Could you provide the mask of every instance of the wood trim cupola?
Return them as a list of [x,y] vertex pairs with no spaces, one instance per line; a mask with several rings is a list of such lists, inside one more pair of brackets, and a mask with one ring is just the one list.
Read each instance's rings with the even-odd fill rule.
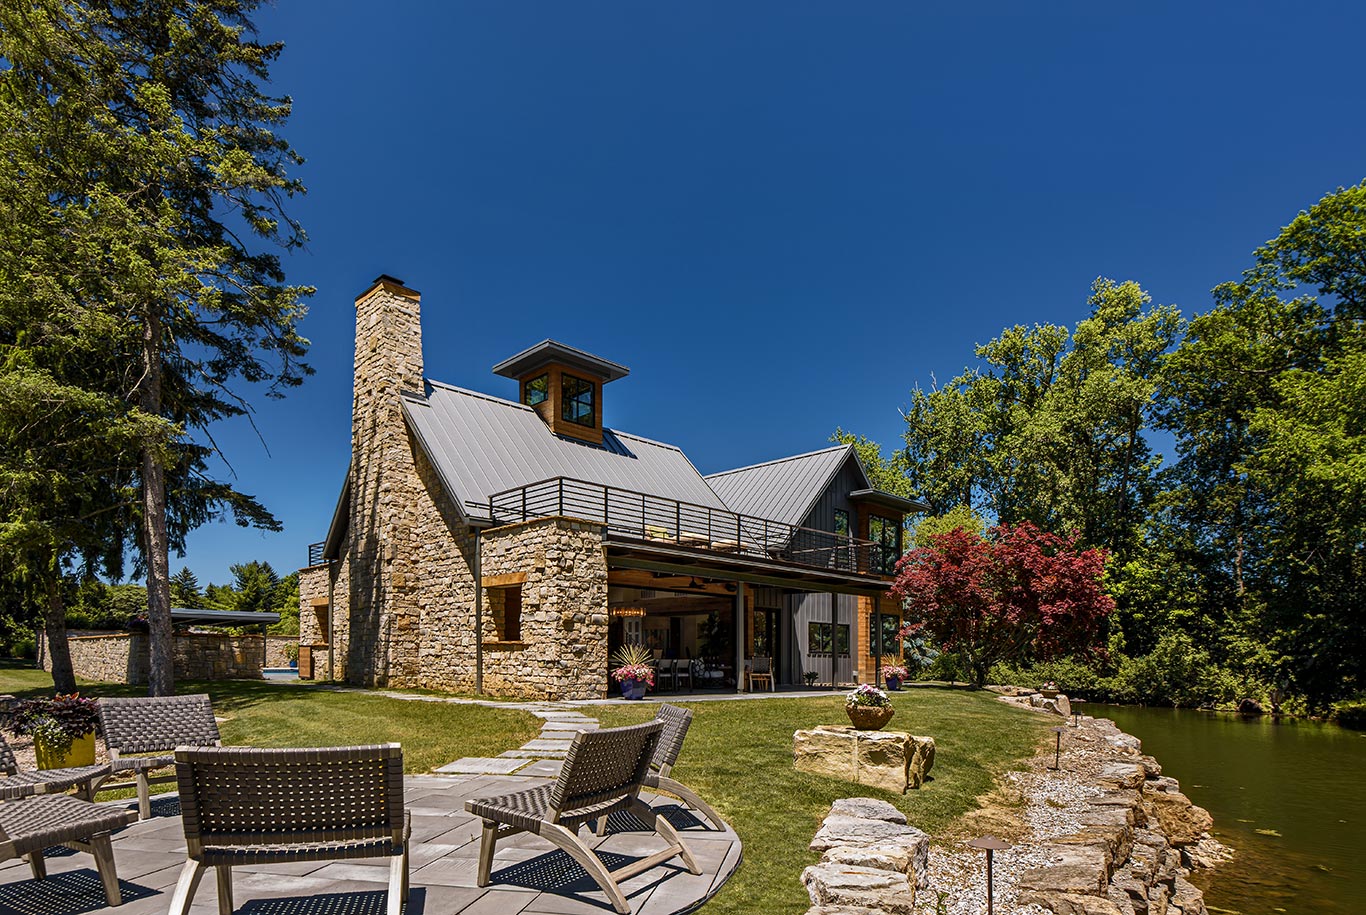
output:
[[545,340],[493,366],[494,374],[519,381],[519,402],[532,407],[555,434],[598,445],[603,444],[603,414],[602,389],[605,384],[630,374],[628,368],[553,340]]

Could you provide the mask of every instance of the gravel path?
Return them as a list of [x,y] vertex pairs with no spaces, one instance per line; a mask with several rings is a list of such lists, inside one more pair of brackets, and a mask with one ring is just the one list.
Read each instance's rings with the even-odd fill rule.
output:
[[[1086,799],[1103,793],[1086,779],[1100,769],[1097,739],[1084,728],[1064,733],[1060,771],[1053,771],[1053,749],[1027,762],[1025,771],[1007,772],[1002,779],[1006,795],[1018,795],[1024,802],[1010,813],[1019,837],[1012,848],[994,854],[994,911],[1003,915],[1052,915],[1045,909],[1036,905],[1018,905],[1017,883],[1026,870],[1049,863],[1041,847],[1047,840],[1076,832],[1082,825],[1078,817],[1087,807]],[[983,915],[987,911],[985,853],[965,845],[974,834],[932,845],[929,858],[928,887],[917,894],[916,915]]]

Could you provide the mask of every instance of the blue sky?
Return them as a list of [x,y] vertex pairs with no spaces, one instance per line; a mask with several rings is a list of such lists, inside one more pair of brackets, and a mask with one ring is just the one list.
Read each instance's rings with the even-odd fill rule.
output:
[[514,384],[488,371],[499,359],[550,336],[630,366],[633,374],[605,389],[608,425],[681,445],[704,473],[822,447],[837,425],[895,444],[910,389],[950,379],[972,361],[972,348],[1013,323],[1076,323],[1096,275],[1138,280],[1157,300],[1193,313],[1209,307],[1208,289],[1244,269],[1252,249],[1324,193],[1366,177],[1359,36],[1366,34],[1366,8],[1354,3],[1238,4],[669,2],[315,2],[285,0],[258,15],[263,38],[287,43],[274,82],[297,106],[285,134],[308,160],[299,173],[311,192],[292,209],[312,236],[308,250],[288,259],[289,279],[319,287],[303,327],[317,374],[281,403],[251,392],[261,439],[244,420],[214,428],[241,489],[259,496],[285,525],[276,535],[215,523],[194,532],[183,560],[203,581],[226,582],[229,563],[264,558],[284,572],[303,564],[307,543],[322,539],[348,462],[354,296],[381,272],[421,290],[428,377],[509,397]]

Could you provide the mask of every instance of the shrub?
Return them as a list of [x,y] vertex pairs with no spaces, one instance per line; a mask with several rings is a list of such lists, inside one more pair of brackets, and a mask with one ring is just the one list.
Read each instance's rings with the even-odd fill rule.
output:
[[16,735],[31,736],[47,744],[57,755],[65,755],[73,741],[98,728],[99,719],[97,700],[81,698],[78,694],[58,695],[52,698],[40,698],[21,700],[13,704],[8,713],[8,726]]
[[11,656],[15,658],[29,660],[37,659],[37,649],[35,640],[30,637],[24,637],[19,639],[14,642],[10,649]]
[[1366,694],[1352,699],[1340,701],[1334,705],[1334,716],[1338,723],[1346,727],[1357,729],[1366,730]]

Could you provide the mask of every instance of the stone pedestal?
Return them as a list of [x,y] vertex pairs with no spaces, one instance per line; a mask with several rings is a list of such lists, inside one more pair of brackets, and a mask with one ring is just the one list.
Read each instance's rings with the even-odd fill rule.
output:
[[848,726],[823,726],[810,730],[795,731],[793,741],[794,765],[799,770],[902,793],[920,787],[933,764],[935,748],[934,739],[893,731],[860,731]]

